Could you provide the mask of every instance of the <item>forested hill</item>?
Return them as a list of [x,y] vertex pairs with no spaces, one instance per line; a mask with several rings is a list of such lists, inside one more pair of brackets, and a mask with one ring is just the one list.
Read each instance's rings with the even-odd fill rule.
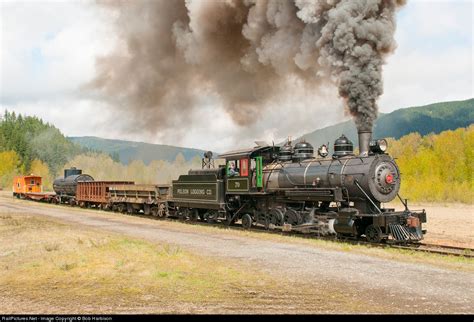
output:
[[179,154],[182,154],[187,162],[197,156],[201,157],[205,151],[197,149],[195,149],[157,144],[119,140],[105,139],[97,137],[86,136],[84,137],[68,137],[72,142],[84,147],[109,154],[116,160],[119,161],[123,164],[127,164],[134,160],[142,160],[146,165],[155,160],[174,161]]
[[41,162],[47,164],[52,173],[60,171],[63,165],[72,157],[86,150],[71,142],[54,126],[34,116],[27,116],[17,115],[13,112],[6,111],[4,115],[0,118],[0,153],[3,153],[0,162],[4,162],[4,167],[7,162],[14,163],[20,172],[30,171],[33,161]]
[[[474,99],[438,103],[422,106],[405,108],[396,110],[388,114],[381,114],[375,123],[374,130],[374,138],[378,138],[391,137],[397,139],[410,133],[416,132],[423,136],[432,133],[436,134],[446,130],[453,130],[462,127],[466,127],[474,123]],[[350,120],[345,122],[311,132],[302,136],[309,142],[316,147],[329,142],[331,146],[333,141],[343,133],[357,146],[358,144],[356,128],[353,121]]]
[[444,131],[438,134],[432,134],[421,136],[417,133],[412,133],[397,140],[388,139],[388,151],[396,160],[402,174],[401,195],[413,201],[455,202],[474,203],[474,159],[474,125],[464,128]]
[[[44,189],[51,190],[53,180],[62,174],[63,169],[74,166],[82,169],[84,173],[93,174],[97,180],[116,180],[123,177],[128,181],[134,181],[144,183],[169,183],[192,168],[200,167],[202,151],[198,150],[131,142],[99,139],[95,138],[102,145],[91,145],[84,147],[74,143],[63,135],[56,127],[34,116],[25,116],[6,111],[4,115],[0,115],[0,189],[11,188],[13,177],[17,175],[32,174],[42,176]],[[126,165],[119,162],[119,157],[115,149],[122,147],[121,142],[125,142],[129,149],[118,150],[128,152],[125,156]],[[137,145],[140,150],[133,150]],[[144,164],[148,160],[153,161]]]

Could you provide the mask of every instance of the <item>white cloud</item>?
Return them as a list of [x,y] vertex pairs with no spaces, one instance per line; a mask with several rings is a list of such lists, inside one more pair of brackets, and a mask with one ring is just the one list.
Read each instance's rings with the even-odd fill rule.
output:
[[472,92],[473,84],[472,61],[471,59],[472,51],[464,47],[455,47],[433,56],[429,56],[417,50],[402,53],[391,58],[385,68],[385,74],[384,84],[385,92],[379,104],[383,112],[388,112],[401,107],[405,107],[429,104],[434,102],[465,99],[474,97],[474,93]]
[[[322,94],[305,91],[297,87],[287,90],[291,94],[284,98],[279,97],[270,102],[265,116],[249,127],[241,127],[233,123],[228,115],[223,112],[216,99],[204,97],[199,109],[194,110],[191,124],[176,124],[182,131],[173,130],[161,131],[157,123],[157,133],[147,133],[143,131],[128,132],[123,129],[132,122],[115,113],[113,109],[104,103],[86,96],[76,89],[93,77],[96,56],[107,52],[115,39],[109,23],[107,14],[97,8],[93,1],[4,1],[0,2],[1,13],[0,88],[0,113],[7,109],[40,117],[56,126],[68,136],[83,136],[88,135],[192,147],[222,151],[253,145],[255,140],[262,140],[280,142],[290,135],[294,138],[303,134],[347,119],[335,88],[328,89]],[[409,1],[407,6],[400,12],[396,36],[399,46],[384,68],[385,92],[380,101],[381,112],[389,112],[397,108],[473,97],[473,1]]]
[[384,93],[379,101],[379,105],[382,112],[390,112],[398,108],[428,104],[441,101],[460,100],[474,97],[473,86],[474,69],[473,34],[473,3],[469,1],[410,1],[399,15],[398,27],[396,37],[398,47],[394,54],[388,58],[387,63],[384,67]]
[[110,121],[114,116],[110,111],[105,104],[93,100],[74,97],[75,98],[58,98],[33,102],[29,101],[24,102],[20,102],[14,105],[8,105],[0,104],[0,112],[3,116],[5,110],[13,111],[27,115],[35,115],[59,128],[64,133],[69,136],[82,136],[90,134],[107,137],[113,137],[121,134],[110,126]]
[[46,2],[42,1],[33,1],[23,2],[1,2],[1,64],[2,68],[0,77],[1,95],[2,101],[6,102],[46,98],[73,92],[83,83],[89,81],[94,72],[95,56],[105,53],[111,44],[109,25],[104,22],[105,16],[98,10],[91,10],[92,3],[87,2],[71,1],[67,2],[61,1]]
[[415,32],[424,37],[441,37],[455,34],[457,33],[462,34],[467,32],[472,34],[469,23],[472,23],[472,1],[452,1],[454,0],[448,1],[432,0],[430,1],[419,1],[409,2],[410,18],[416,27],[416,28],[410,32]]

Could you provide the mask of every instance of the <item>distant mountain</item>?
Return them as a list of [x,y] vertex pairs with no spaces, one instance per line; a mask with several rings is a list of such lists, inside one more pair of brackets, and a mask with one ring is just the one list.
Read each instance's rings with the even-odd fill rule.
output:
[[[396,139],[413,132],[417,132],[421,135],[432,133],[436,134],[446,130],[452,130],[462,127],[466,127],[474,123],[474,98],[469,100],[459,101],[443,102],[422,106],[399,109],[387,114],[380,114],[375,123],[373,137],[376,138],[383,138],[392,137]],[[309,142],[317,149],[320,145],[329,143],[330,147],[336,139],[343,133],[354,143],[354,147],[358,146],[357,131],[353,120],[344,122],[308,133],[297,139],[298,142],[302,137]]]
[[[437,103],[423,106],[400,109],[388,114],[380,114],[374,126],[374,138],[392,137],[396,139],[412,132],[417,132],[424,135],[432,132],[436,134],[446,130],[469,126],[474,122],[474,98],[469,100]],[[174,161],[178,154],[182,153],[185,159],[189,160],[196,156],[201,157],[205,151],[197,149],[119,140],[113,140],[94,137],[69,137],[68,139],[80,146],[112,155],[119,159],[123,164],[127,164],[132,160],[142,160],[146,165],[155,160],[161,160]],[[335,140],[343,133],[354,143],[354,147],[358,147],[357,132],[353,120],[344,122],[308,133],[297,139],[297,141],[302,138],[311,143],[317,149],[320,145],[330,143],[330,148]]]
[[68,137],[68,139],[74,143],[92,150],[103,152],[118,157],[121,163],[126,164],[133,160],[142,160],[145,164],[149,164],[152,160],[159,160],[174,161],[177,155],[181,152],[186,160],[190,160],[196,156],[201,157],[205,151],[197,149],[186,148],[173,146],[146,143],[120,140],[105,139],[97,137],[86,136],[84,137]]

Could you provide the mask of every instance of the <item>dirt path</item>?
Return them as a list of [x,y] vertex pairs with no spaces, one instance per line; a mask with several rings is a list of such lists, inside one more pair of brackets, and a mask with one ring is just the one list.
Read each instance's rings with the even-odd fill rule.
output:
[[243,237],[226,234],[179,229],[180,224],[170,225],[159,221],[100,212],[38,204],[26,201],[15,200],[0,195],[0,212],[24,212],[56,218],[72,223],[120,233],[153,241],[163,241],[175,244],[201,254],[242,261],[260,268],[269,274],[315,285],[325,284],[329,287],[343,288],[355,296],[362,296],[375,304],[381,301],[391,308],[393,312],[437,313],[474,313],[474,274],[437,268],[427,265],[405,263],[358,254],[348,253],[289,243],[262,240],[255,238]]
[[[425,209],[427,214],[427,222],[423,227],[429,232],[425,237],[425,242],[428,243],[447,245],[470,248],[474,248],[474,205],[456,204],[457,205],[437,204],[414,204],[409,206],[412,209]],[[404,209],[400,202],[394,202],[387,205],[390,207],[394,207],[398,210]]]

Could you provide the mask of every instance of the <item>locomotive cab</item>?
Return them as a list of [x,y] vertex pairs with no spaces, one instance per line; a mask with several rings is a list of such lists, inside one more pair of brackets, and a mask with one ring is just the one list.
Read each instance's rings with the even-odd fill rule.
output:
[[274,161],[278,154],[280,147],[266,145],[264,146],[257,146],[252,149],[238,150],[228,152],[219,156],[221,158],[226,159],[226,194],[258,193],[262,191],[264,187],[263,170],[266,165]]

